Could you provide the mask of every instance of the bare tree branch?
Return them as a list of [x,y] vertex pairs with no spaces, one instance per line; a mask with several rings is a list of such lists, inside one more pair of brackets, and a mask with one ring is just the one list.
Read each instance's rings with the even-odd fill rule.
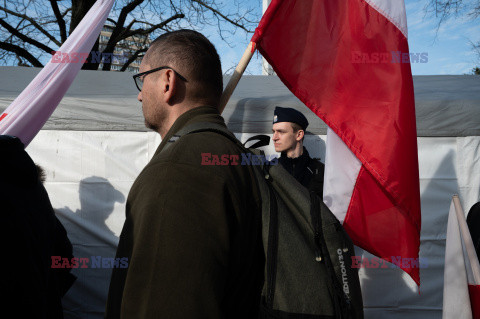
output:
[[67,37],[66,30],[66,26],[65,21],[62,17],[62,14],[61,14],[56,0],[50,0],[51,6],[52,8],[58,23],[60,32],[61,40],[62,43],[66,41]]
[[107,18],[107,21],[111,22],[115,25],[118,23],[114,20],[110,18]]
[[21,57],[17,54],[16,53],[17,62],[18,60],[17,66],[24,66],[29,67],[29,65],[24,62]]
[[27,43],[29,43],[37,47],[46,52],[52,54],[50,53],[54,50],[53,49],[23,34],[0,18],[0,25],[2,26],[13,35],[17,37],[23,41]]
[[[169,23],[177,19],[186,17],[182,14],[177,14],[160,23],[152,26],[148,29],[139,29],[128,31],[134,23],[139,21],[134,20],[130,23],[124,31],[119,35],[117,39],[118,39],[117,43],[122,40],[126,39],[133,36],[142,35],[147,35],[158,29],[163,28]],[[147,51],[148,48],[141,48],[134,53],[135,58],[130,57],[121,69],[120,71],[125,71],[132,62],[135,61],[139,54]],[[107,68],[110,69],[111,65],[110,63],[104,63],[103,70]],[[112,36],[113,38],[113,33]]]
[[43,28],[32,18],[26,15],[14,12],[4,7],[0,6],[0,10],[28,21],[37,29],[46,36],[54,43],[60,47],[61,46],[61,42],[60,42],[56,39],[48,32]]
[[[129,52],[127,63],[119,62],[123,64],[122,71],[132,67],[145,51],[150,39],[164,32],[189,27],[196,30],[200,30],[207,25],[216,27],[221,39],[229,44],[228,35],[234,34],[236,30],[251,32],[256,19],[258,10],[244,6],[246,0],[236,0],[232,2],[225,2],[214,0],[117,0],[107,21],[114,26],[107,43],[102,43],[101,53],[114,53],[117,47],[125,52]],[[39,61],[43,61],[46,53],[51,54],[51,47],[61,46],[91,8],[97,0],[74,0],[61,2],[57,0],[0,0],[0,40],[4,43],[0,49],[0,57],[5,57],[1,63],[7,64],[26,63],[39,66]],[[112,64],[90,59],[82,67],[82,69],[98,69],[99,63],[103,64],[103,70],[110,70]],[[92,49],[91,57],[99,52],[99,37]]]
[[[124,25],[128,14],[141,4],[145,0],[134,0],[125,6],[124,6],[121,11],[118,19],[114,29],[113,30],[109,40],[103,52],[106,53],[112,53],[117,43],[122,40],[120,37],[121,34],[124,30]],[[111,63],[103,63],[103,70],[106,71],[110,70],[111,66]]]
[[148,29],[138,29],[122,33],[120,39],[122,40],[132,36],[139,35],[146,35],[151,33],[158,29],[164,28],[167,24],[177,19],[180,19],[185,17],[185,15],[183,14],[177,14],[160,23],[155,25],[153,25]]
[[480,16],[480,0],[473,1],[457,0],[431,0],[425,5],[424,12],[432,14],[438,19],[438,27],[452,16],[457,17],[465,14],[473,20]]
[[115,37],[115,38],[123,32],[124,25],[128,14],[134,10],[139,5],[145,1],[143,0],[133,0],[133,1],[129,3],[124,7],[122,9],[118,19],[117,22],[115,29],[113,30],[111,39]]
[[129,32],[131,29],[133,25],[136,21],[134,18],[129,24],[123,31],[122,33]]
[[132,63],[138,58],[141,53],[146,52],[148,48],[144,48],[137,50],[124,64],[120,70],[122,72],[124,72],[129,66]]
[[473,21],[473,19],[477,19],[480,15],[480,1],[477,1],[477,5],[476,3],[469,14],[469,16]]
[[83,18],[88,12],[94,4],[96,0],[71,0],[72,6],[72,13],[70,21],[69,33],[71,34],[78,25]]
[[[43,23],[45,25],[47,25],[53,23],[57,23],[57,19],[55,18],[54,20],[50,20]],[[65,17],[68,13],[69,12],[73,9],[69,8],[67,8],[63,14],[61,16],[62,18],[66,18]]]
[[69,9],[68,7],[62,15],[61,15],[63,19],[68,13],[68,12],[72,11],[72,10],[71,6]]
[[480,0],[467,0],[469,1],[461,0],[429,0],[424,7],[424,11],[426,16],[428,15],[434,17],[437,21],[435,38],[434,41],[437,39],[440,28],[442,24],[443,24],[452,17],[457,18],[463,16],[469,17],[471,20],[475,20],[480,14]]
[[254,32],[252,30],[248,30],[244,25],[240,24],[236,21],[234,21],[229,18],[223,14],[219,11],[212,7],[208,5],[203,1],[199,0],[192,0],[190,1],[195,2],[208,9],[216,15],[220,16],[222,18],[226,21],[240,28],[249,33],[250,33]]
[[148,22],[139,20],[135,20],[135,23],[140,24],[142,24],[150,26],[154,26],[155,24]]
[[38,67],[43,67],[43,65],[32,55],[26,50],[25,49],[13,44],[5,42],[0,42],[0,49],[11,52],[15,53],[16,55],[24,58],[32,64],[33,66]]

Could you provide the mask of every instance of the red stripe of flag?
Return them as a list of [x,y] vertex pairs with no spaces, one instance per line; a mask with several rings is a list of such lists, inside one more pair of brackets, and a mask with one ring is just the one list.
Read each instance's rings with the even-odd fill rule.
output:
[[472,311],[472,319],[480,319],[480,285],[470,285],[469,283],[468,287],[471,305]]
[[[273,0],[253,36],[252,40],[286,86],[336,133],[362,163],[344,223],[344,227],[357,245],[378,256],[390,261],[392,256],[396,258],[418,258],[421,226],[418,164],[413,86],[410,63],[392,63],[392,52],[409,53],[407,39],[393,23],[363,0],[287,1]],[[419,269],[398,265],[404,270],[419,284]]]

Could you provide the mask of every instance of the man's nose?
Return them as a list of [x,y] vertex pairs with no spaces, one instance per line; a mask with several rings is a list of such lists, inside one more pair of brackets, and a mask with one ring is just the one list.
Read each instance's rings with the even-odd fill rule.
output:
[[142,92],[140,91],[137,96],[137,100],[141,102],[142,102]]

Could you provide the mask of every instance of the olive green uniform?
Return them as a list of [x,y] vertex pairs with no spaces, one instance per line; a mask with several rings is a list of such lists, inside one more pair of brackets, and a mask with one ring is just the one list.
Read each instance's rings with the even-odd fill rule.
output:
[[[240,154],[241,150],[228,138],[213,132],[203,132],[186,135],[176,140],[174,133],[193,122],[209,122],[225,125],[223,119],[215,108],[206,106],[192,109],[180,116],[168,132],[151,160],[137,178],[130,191],[126,206],[126,219],[120,238],[116,257],[128,257],[128,268],[113,269],[107,304],[106,318],[256,318],[263,279],[264,260],[261,238],[261,203],[252,167],[239,165],[202,165],[202,153],[221,154]],[[164,145],[176,141],[163,152]]]

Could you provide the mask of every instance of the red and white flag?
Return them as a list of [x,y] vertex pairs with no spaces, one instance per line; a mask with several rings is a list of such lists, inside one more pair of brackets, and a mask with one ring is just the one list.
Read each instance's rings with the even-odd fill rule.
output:
[[0,134],[17,136],[26,147],[37,134],[54,111],[60,102],[75,78],[98,37],[103,26],[114,4],[114,0],[97,0],[72,33],[52,58],[31,82],[0,116]]
[[448,220],[445,258],[444,281],[443,310],[443,319],[480,319],[480,266],[465,219],[465,215],[458,204],[457,210],[452,200]]
[[[405,6],[402,0],[325,0],[321,1],[303,0],[273,0],[264,15],[252,39],[261,54],[266,58],[285,85],[329,126],[330,130],[327,137],[327,146],[324,200],[343,225],[355,244],[374,254],[387,260],[409,258],[418,258],[421,226],[418,162],[413,84],[410,67]],[[419,270],[402,263],[401,267],[419,284]]]

